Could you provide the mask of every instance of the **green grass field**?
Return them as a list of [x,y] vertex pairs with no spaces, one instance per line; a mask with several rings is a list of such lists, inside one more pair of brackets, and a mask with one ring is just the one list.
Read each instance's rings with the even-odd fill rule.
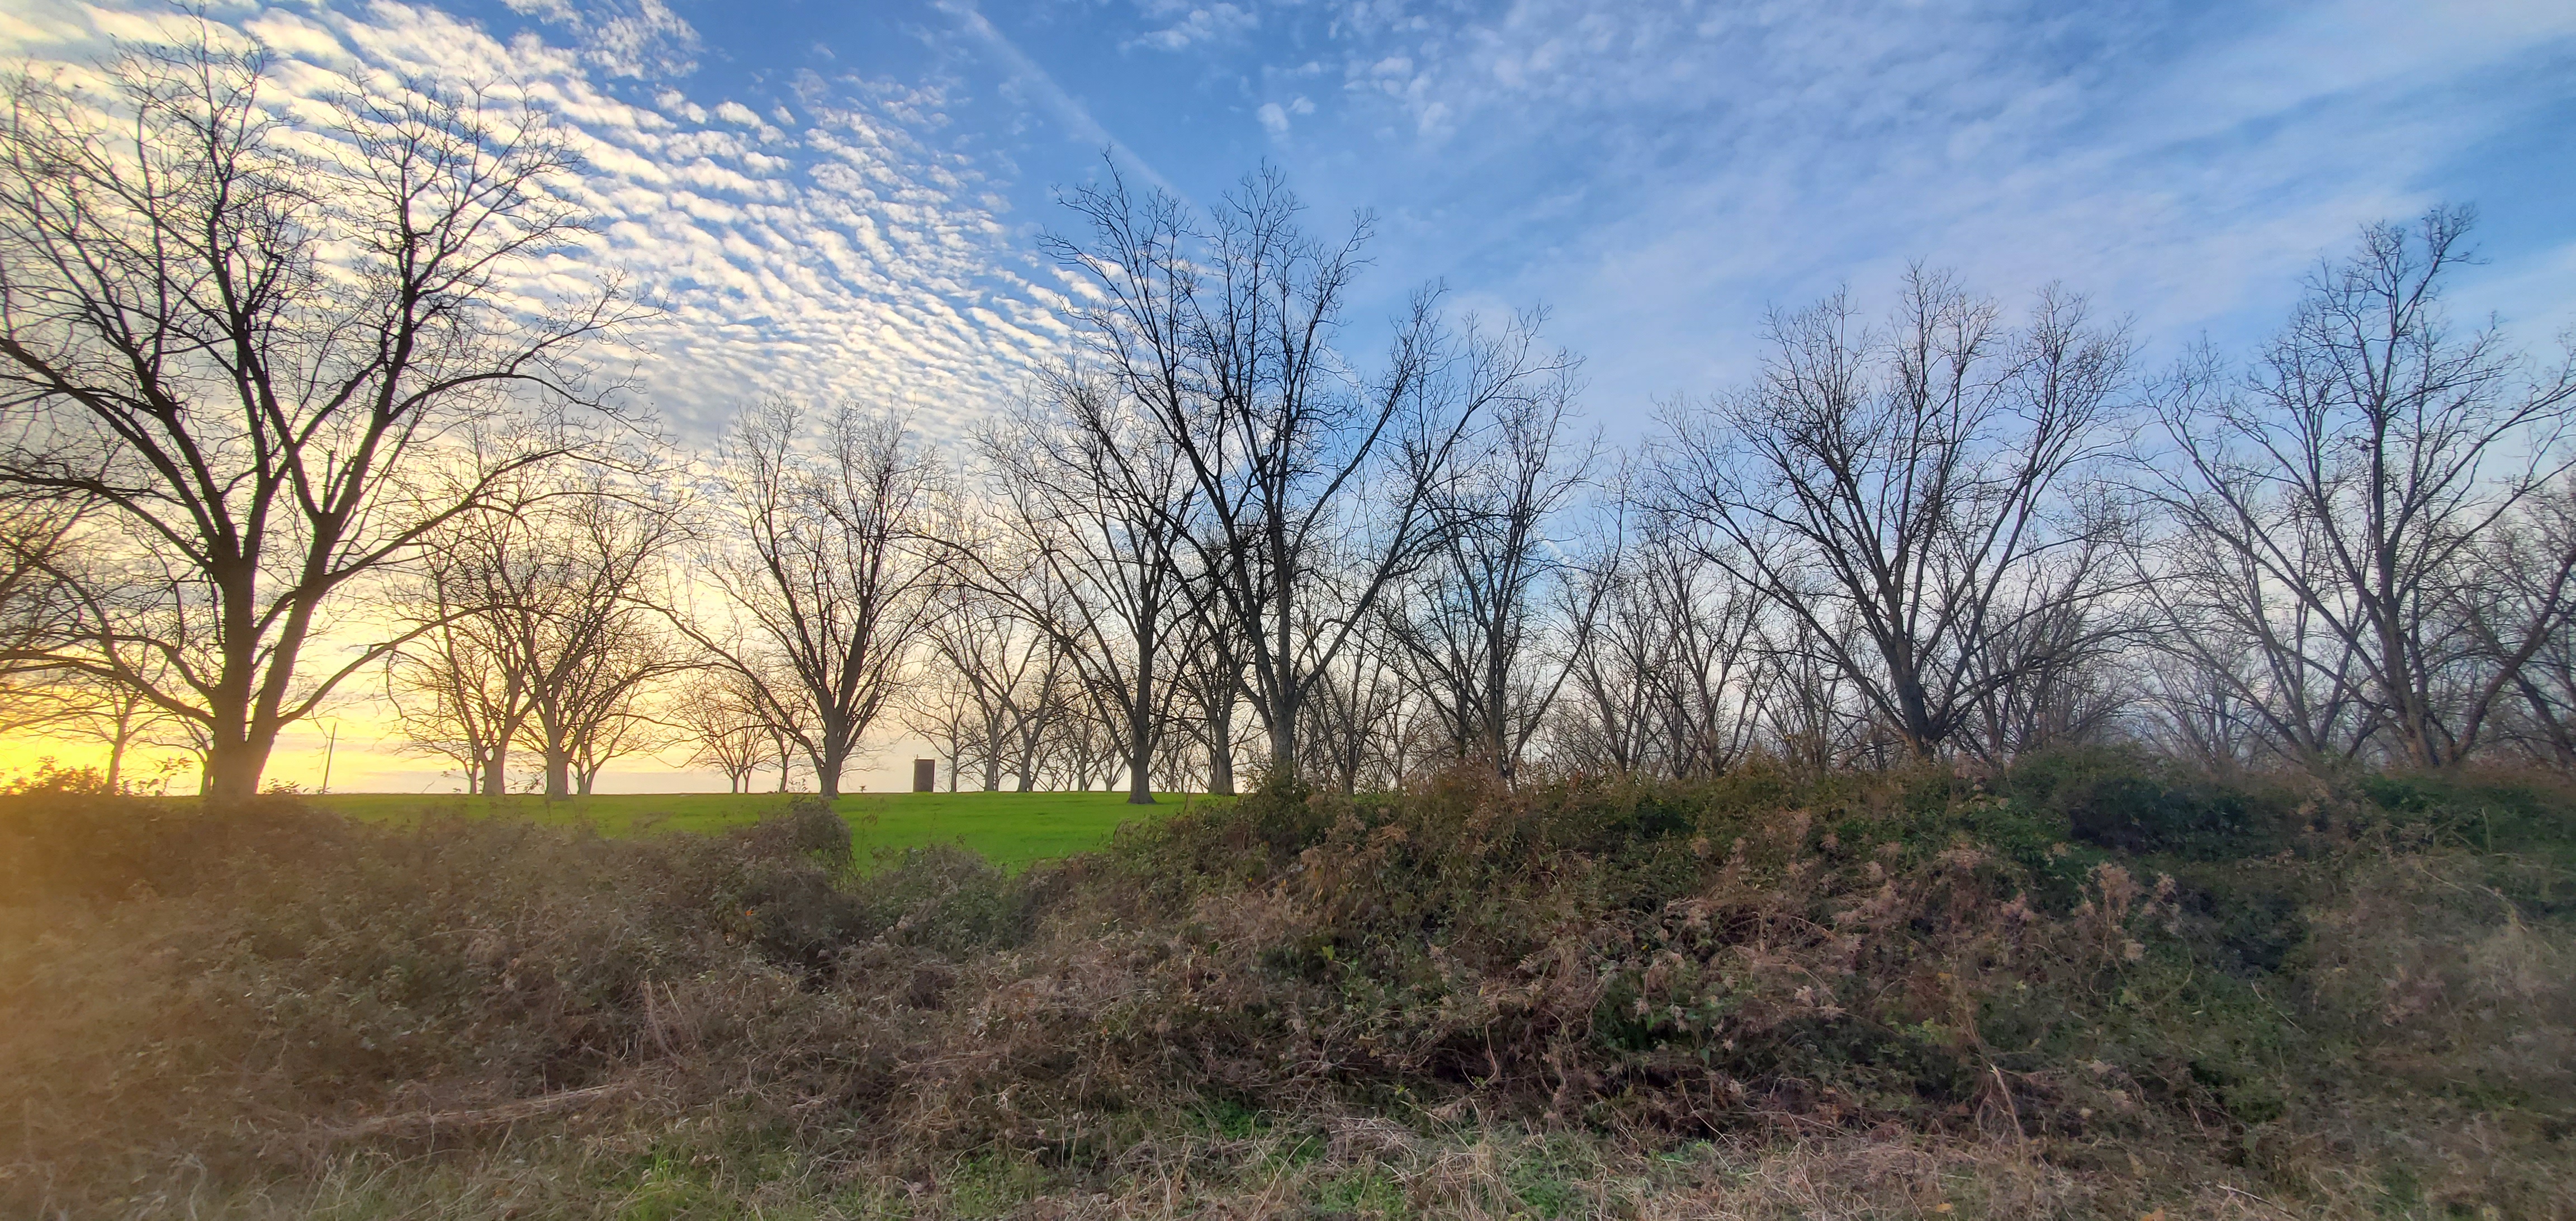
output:
[[[1203,795],[1167,794],[1152,808],[1129,805],[1123,792],[1010,793],[981,791],[952,793],[850,794],[839,799],[838,810],[852,826],[855,847],[863,859],[874,849],[956,841],[1011,869],[1104,845],[1121,823],[1164,815],[1211,799]],[[495,799],[413,794],[335,794],[306,796],[311,804],[357,818],[400,819],[428,812],[461,812],[471,817],[521,817],[554,824],[588,823],[606,834],[624,835],[674,831],[708,832],[748,824],[788,799],[780,794],[700,794],[604,795],[550,802],[529,795]]]

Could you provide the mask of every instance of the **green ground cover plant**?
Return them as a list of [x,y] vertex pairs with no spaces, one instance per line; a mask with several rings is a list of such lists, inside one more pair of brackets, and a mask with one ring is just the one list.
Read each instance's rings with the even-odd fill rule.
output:
[[[1210,800],[1201,794],[1163,794],[1156,806],[1132,806],[1123,792],[965,792],[949,793],[848,794],[832,807],[851,825],[856,847],[863,858],[876,849],[958,841],[998,864],[1014,869],[1100,847],[1124,821],[1153,817]],[[498,816],[560,826],[585,826],[618,836],[669,832],[720,833],[780,812],[793,798],[787,794],[614,794],[547,800],[537,796],[485,797],[334,793],[301,797],[308,806],[362,820],[383,821],[452,814],[473,818]]]
[[955,843],[859,851],[841,814],[809,800],[740,828],[641,836],[451,813],[369,821],[283,801],[216,815],[102,797],[23,796],[0,812],[0,1213],[31,1216],[1204,1217],[2570,1217],[2576,1206],[2576,880],[2564,864],[2576,798],[2554,778],[2503,774],[2320,781],[2190,775],[2118,755],[2067,755],[1982,778],[1935,770],[1802,779],[1754,769],[1698,786],[1448,776],[1416,793],[1345,797],[1286,787],[1125,827],[1103,848],[1013,872]]

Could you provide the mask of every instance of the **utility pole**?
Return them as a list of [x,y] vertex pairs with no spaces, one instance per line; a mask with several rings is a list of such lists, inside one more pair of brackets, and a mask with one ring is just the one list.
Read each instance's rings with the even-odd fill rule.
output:
[[336,747],[337,723],[335,720],[329,728],[329,737],[326,744],[326,758],[319,791],[325,794],[329,792],[330,775]]

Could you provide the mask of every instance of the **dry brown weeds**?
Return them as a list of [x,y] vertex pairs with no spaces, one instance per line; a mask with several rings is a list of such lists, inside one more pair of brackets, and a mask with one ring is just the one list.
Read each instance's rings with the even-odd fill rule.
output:
[[[93,802],[1,811],[0,1211],[13,1216],[1961,1217],[2576,1216],[2567,1138],[2576,1092],[2576,945],[2564,910],[2523,900],[2529,861],[2360,843],[2179,882],[2160,865],[2014,839],[1984,796],[1961,796],[1986,834],[1912,821],[1885,787],[1761,804],[1567,787],[1509,792],[1457,779],[1417,797],[1357,802],[1276,794],[1134,836],[1111,853],[1011,879],[954,850],[853,870],[838,820],[808,808],[731,838],[618,841],[492,822],[367,829],[285,806],[212,817]],[[2292,949],[2275,968],[2228,968],[2225,876],[2296,895]]]

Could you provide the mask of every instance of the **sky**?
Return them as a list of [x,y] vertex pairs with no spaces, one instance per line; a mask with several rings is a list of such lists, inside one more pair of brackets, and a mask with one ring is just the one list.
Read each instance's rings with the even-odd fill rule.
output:
[[[908,411],[934,441],[960,436],[1065,344],[1063,277],[1038,244],[1071,222],[1058,193],[1116,171],[1204,206],[1265,161],[1284,171],[1325,233],[1372,213],[1376,233],[1347,334],[1361,351],[1418,285],[1440,282],[1459,312],[1547,311],[1546,335],[1583,358],[1588,412],[1621,447],[1649,437],[1659,405],[1741,384],[1756,365],[1762,314],[1846,288],[1874,310],[1910,261],[1924,261],[2012,304],[2055,282],[2129,322],[2150,365],[2203,337],[2240,351],[2279,323],[2316,260],[2348,249],[2359,226],[2444,202],[2476,204],[2485,259],[2454,287],[2455,316],[2496,316],[2520,345],[2547,354],[2576,322],[2576,3],[2534,2],[2110,3],[1577,3],[1450,0],[886,0],[479,0],[445,4],[213,3],[208,14],[271,45],[283,91],[315,95],[358,73],[508,83],[567,123],[588,163],[569,193],[595,217],[586,257],[622,274],[661,311],[628,337],[643,401],[683,443],[711,440],[749,395],[847,399]],[[13,0],[0,8],[0,56],[74,62],[170,19],[167,6]],[[334,788],[443,789],[436,764],[395,755],[354,707],[339,745]],[[609,772],[604,789],[721,788],[716,778],[642,764]],[[271,775],[312,785],[322,764],[320,732],[292,736]],[[907,771],[912,744],[889,740],[854,782],[892,788]]]

